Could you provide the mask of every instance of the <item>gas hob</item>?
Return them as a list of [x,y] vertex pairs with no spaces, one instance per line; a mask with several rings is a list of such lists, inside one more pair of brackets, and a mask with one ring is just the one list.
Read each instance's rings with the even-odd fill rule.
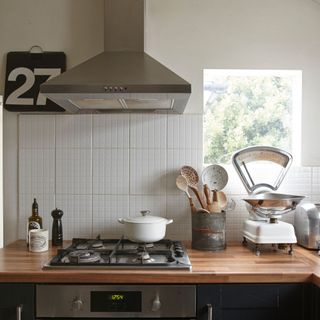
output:
[[135,243],[125,239],[100,239],[99,237],[95,239],[88,239],[74,238],[71,245],[64,249],[58,249],[57,255],[52,258],[48,263],[44,265],[43,269],[71,269],[106,269],[108,268],[137,269],[141,268],[146,269],[152,268],[163,269],[191,269],[191,264],[185,248],[180,241],[175,241],[164,239],[154,243],[146,244]]

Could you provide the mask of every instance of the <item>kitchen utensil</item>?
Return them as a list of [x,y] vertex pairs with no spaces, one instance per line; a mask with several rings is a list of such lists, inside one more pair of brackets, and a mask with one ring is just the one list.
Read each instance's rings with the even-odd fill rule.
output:
[[190,199],[191,197],[188,191],[188,184],[187,180],[184,176],[180,175],[176,178],[176,185],[181,191],[185,192],[188,198]]
[[203,184],[207,184],[211,190],[217,190],[219,191],[223,189],[226,185],[228,181],[228,174],[226,170],[221,166],[216,164],[207,167],[203,170],[202,175],[202,182]]
[[222,191],[217,191],[216,194],[217,200],[219,204],[219,206],[223,211],[227,206],[227,202],[228,204],[227,198],[224,192]]
[[193,202],[192,198],[189,193],[188,190],[188,184],[186,178],[181,175],[179,175],[176,179],[176,184],[178,188],[179,189],[184,192],[185,192],[188,198],[191,209],[191,210],[193,213],[197,210]]
[[188,185],[192,191],[193,191],[197,198],[202,208],[206,208],[206,204],[203,199],[199,192],[198,187],[199,178],[198,174],[196,170],[190,166],[183,166],[180,170],[181,175],[185,177],[187,181]]
[[204,192],[206,199],[208,209],[211,213],[212,209],[212,206],[211,191],[207,184],[205,184],[204,187]]
[[171,224],[174,220],[156,216],[151,216],[149,210],[144,210],[146,211],[141,211],[141,216],[132,217],[126,218],[119,218],[118,222],[124,225],[124,234],[126,238],[134,242],[141,243],[151,243],[159,241],[165,237],[166,229],[166,225]]
[[195,186],[197,186],[199,182],[199,176],[197,172],[193,167],[189,166],[183,166],[180,170],[181,175],[185,177],[190,185]]
[[211,208],[213,209],[209,210],[213,213],[219,213],[221,212],[221,208],[220,205],[218,201],[217,192],[216,190],[211,191],[213,192],[213,196]]

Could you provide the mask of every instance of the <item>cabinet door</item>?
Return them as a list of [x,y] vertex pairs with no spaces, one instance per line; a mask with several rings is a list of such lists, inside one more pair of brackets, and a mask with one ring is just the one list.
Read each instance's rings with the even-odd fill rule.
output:
[[268,319],[284,319],[297,320],[308,319],[305,315],[305,304],[309,298],[305,296],[304,284],[224,284],[222,285],[202,285],[198,287],[198,313],[199,319],[209,319],[207,304],[212,306],[213,319],[233,320],[240,319],[252,320],[257,319],[261,320]]
[[0,284],[0,319],[13,320],[19,320],[19,312],[21,316],[20,320],[34,320],[34,286],[30,284]]

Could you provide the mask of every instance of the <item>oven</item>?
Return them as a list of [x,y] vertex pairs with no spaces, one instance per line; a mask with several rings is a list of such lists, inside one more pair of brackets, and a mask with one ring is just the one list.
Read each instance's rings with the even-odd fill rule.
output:
[[88,285],[40,284],[36,286],[36,319],[122,319],[135,319],[139,318],[148,319],[196,319],[196,285]]

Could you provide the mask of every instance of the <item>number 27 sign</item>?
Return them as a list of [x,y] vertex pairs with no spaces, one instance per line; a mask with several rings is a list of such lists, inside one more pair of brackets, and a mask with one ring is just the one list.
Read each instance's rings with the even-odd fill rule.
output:
[[65,110],[53,102],[40,93],[40,84],[56,76],[65,71],[66,67],[66,58],[64,52],[45,52],[41,53],[19,52],[11,52],[7,54],[7,60],[5,86],[4,101],[4,106],[7,110],[19,112],[42,111],[52,112],[63,111]]

